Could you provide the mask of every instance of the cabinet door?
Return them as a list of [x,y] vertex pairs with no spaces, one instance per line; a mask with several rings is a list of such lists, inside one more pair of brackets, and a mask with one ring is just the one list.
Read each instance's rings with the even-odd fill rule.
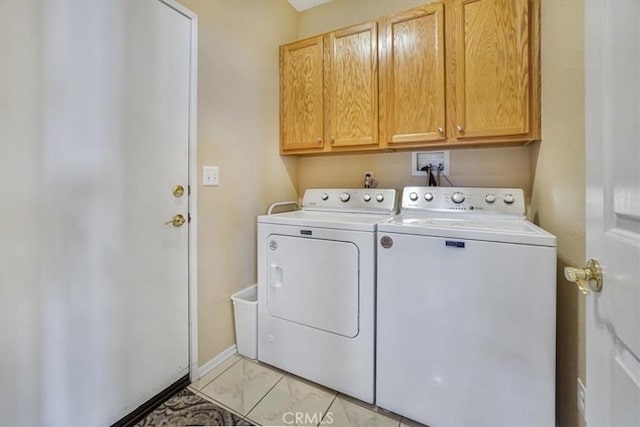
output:
[[312,149],[323,150],[323,108],[323,37],[319,36],[280,47],[280,112],[281,152]]
[[445,79],[444,56],[444,13],[442,4],[431,4],[389,17],[383,20],[381,31],[381,104],[382,112],[381,119],[382,137],[388,145],[402,144],[406,145],[434,141],[442,141],[445,137]]
[[378,145],[378,109],[377,50],[377,24],[373,22],[330,33],[328,37],[328,50],[327,57],[330,75],[328,83],[328,100],[329,118],[326,129],[332,148],[357,146]]
[[529,6],[529,0],[460,0],[447,5],[447,66],[448,90],[451,97],[449,130],[457,139],[524,135],[530,132],[531,70]]

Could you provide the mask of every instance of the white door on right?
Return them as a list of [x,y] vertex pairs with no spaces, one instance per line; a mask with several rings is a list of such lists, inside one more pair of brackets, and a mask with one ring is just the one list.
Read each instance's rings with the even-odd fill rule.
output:
[[586,135],[587,211],[587,257],[598,259],[603,269],[603,287],[601,292],[589,294],[587,301],[587,380],[586,419],[589,427],[606,426],[640,426],[640,0],[587,0],[585,6]]

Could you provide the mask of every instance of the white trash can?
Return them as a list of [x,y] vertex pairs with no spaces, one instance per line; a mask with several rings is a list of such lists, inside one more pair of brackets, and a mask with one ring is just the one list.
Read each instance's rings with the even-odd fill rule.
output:
[[253,285],[232,295],[231,298],[234,307],[235,329],[237,350],[239,354],[252,359],[257,359],[257,285]]

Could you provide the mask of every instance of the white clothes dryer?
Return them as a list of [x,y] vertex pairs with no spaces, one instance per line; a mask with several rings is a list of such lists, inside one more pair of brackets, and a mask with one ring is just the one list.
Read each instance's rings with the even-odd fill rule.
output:
[[553,426],[555,422],[556,252],[556,238],[525,219],[525,205],[522,189],[429,187],[406,187],[403,192],[401,213],[392,220],[378,225],[377,340],[376,402],[378,406],[431,426]]
[[396,190],[376,189],[310,189],[305,192],[301,210],[279,214],[258,216],[258,360],[369,403],[374,402],[375,336],[375,232],[377,223],[391,218],[396,208]]

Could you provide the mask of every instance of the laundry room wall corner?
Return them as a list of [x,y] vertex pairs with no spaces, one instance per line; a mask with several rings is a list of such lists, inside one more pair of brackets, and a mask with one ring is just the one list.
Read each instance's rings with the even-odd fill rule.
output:
[[[199,33],[198,98],[198,309],[198,361],[203,364],[220,354],[235,343],[231,294],[256,282],[256,216],[265,212],[268,205],[275,200],[297,199],[298,159],[281,159],[278,153],[279,118],[278,93],[278,46],[296,39],[297,13],[285,0],[247,3],[230,0],[178,0],[198,16]],[[203,165],[219,166],[220,186],[201,186]]]
[[541,6],[542,62],[542,142],[531,144],[532,196],[529,216],[535,222],[557,236],[558,240],[556,408],[558,426],[585,426],[585,421],[577,410],[576,385],[578,377],[587,382],[585,360],[585,301],[574,285],[564,280],[563,268],[568,265],[583,265],[585,261],[585,200],[584,59],[584,1],[559,2],[554,0],[543,0]]

